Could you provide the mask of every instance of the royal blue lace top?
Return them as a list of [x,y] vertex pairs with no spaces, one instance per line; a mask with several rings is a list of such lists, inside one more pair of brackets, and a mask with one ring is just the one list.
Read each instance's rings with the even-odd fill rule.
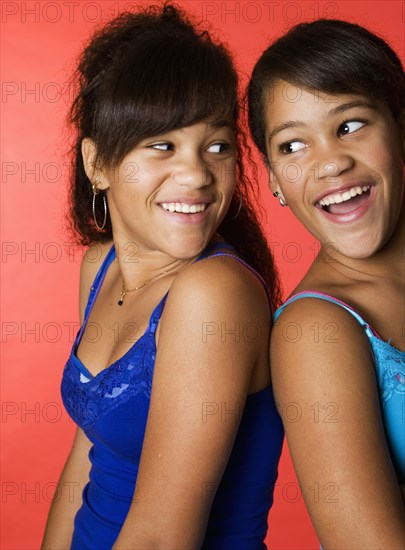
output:
[[405,404],[405,352],[393,347],[389,342],[385,342],[367,322],[352,308],[347,304],[327,294],[311,291],[295,294],[281,306],[274,315],[275,321],[287,305],[302,298],[317,298],[329,301],[347,310],[362,326],[369,340],[373,354],[378,386],[382,416],[387,440],[392,460],[400,484],[405,483],[405,428],[404,424]]
[[[82,505],[75,517],[71,550],[110,550],[121,530],[133,498],[149,407],[156,351],[155,332],[164,307],[167,295],[156,305],[144,334],[121,358],[93,377],[75,354],[83,334],[85,327],[109,266],[116,256],[113,245],[94,279],[85,313],[84,322],[77,335],[64,370],[61,388],[63,402],[70,416],[82,428],[93,445],[89,453],[91,463],[90,480],[83,490]],[[203,550],[252,550],[266,548],[264,541],[266,535],[268,513],[273,501],[273,492],[284,433],[280,417],[277,412],[271,388],[267,387],[261,391],[248,395],[240,425],[229,460],[212,505]],[[233,255],[232,252],[217,251],[214,244],[199,259],[212,255]],[[251,270],[241,259],[232,256]],[[207,487],[207,495],[212,489]]]

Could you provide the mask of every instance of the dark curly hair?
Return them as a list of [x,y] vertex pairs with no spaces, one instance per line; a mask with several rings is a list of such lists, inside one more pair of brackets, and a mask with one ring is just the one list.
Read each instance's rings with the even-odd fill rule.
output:
[[405,79],[404,70],[397,55],[385,41],[361,26],[344,21],[321,19],[313,22],[300,24],[296,26],[266,49],[255,65],[248,88],[249,114],[249,125],[254,140],[260,152],[266,157],[264,108],[267,94],[274,83],[278,80],[283,80],[299,87],[318,91],[329,94],[339,94],[352,93],[362,95],[371,99],[383,101],[390,110],[398,124],[405,105]]
[[[151,6],[136,12],[124,12],[95,33],[80,55],[72,81],[78,92],[69,111],[68,121],[76,130],[72,147],[73,165],[70,182],[68,221],[75,240],[79,245],[88,245],[113,239],[109,215],[103,231],[98,230],[93,221],[91,183],[85,172],[81,150],[81,142],[86,136],[95,142],[99,161],[111,168],[117,167],[123,159],[140,140],[212,118],[232,117],[237,127],[237,185],[229,210],[218,230],[248,263],[261,274],[268,285],[274,309],[280,302],[280,287],[272,257],[252,203],[257,191],[244,171],[241,150],[246,151],[246,138],[240,128],[238,101],[238,78],[230,55],[224,45],[214,43],[207,31],[200,31],[192,25],[183,11],[167,1],[163,6]],[[97,219],[103,220],[103,204],[99,199],[96,211]]]

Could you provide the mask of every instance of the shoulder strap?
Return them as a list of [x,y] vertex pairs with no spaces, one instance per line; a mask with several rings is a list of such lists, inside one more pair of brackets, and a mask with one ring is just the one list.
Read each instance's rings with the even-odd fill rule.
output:
[[216,255],[220,255],[217,252],[225,249],[234,252],[236,252],[234,247],[224,242],[220,242],[218,243],[214,243],[208,246],[207,247],[198,257],[195,261],[196,262],[197,262],[211,256]]
[[169,292],[168,290],[166,293],[154,309],[152,313],[149,321],[148,330],[153,334],[155,334],[158,325],[161,317]]
[[291,303],[303,298],[316,298],[331,302],[347,310],[359,323],[363,328],[369,337],[374,336],[380,337],[376,331],[361,317],[361,315],[350,306],[344,302],[327,294],[319,292],[313,291],[306,291],[295,294],[290,298],[279,308],[277,310],[274,315],[275,322],[279,316],[286,307]]
[[[110,265],[116,256],[116,252],[114,244],[113,244],[110,249],[103,261],[94,279],[93,283],[91,287],[89,296],[85,310],[84,316],[84,320],[86,320],[91,310],[93,304],[98,293],[103,280]],[[83,321],[83,326],[85,324]]]

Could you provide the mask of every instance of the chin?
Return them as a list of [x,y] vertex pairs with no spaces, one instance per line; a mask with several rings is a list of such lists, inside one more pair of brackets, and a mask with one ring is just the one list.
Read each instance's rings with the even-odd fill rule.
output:
[[209,238],[208,240],[199,239],[201,240],[196,240],[173,244],[167,248],[167,253],[172,257],[178,259],[184,260],[188,260],[200,255],[207,246],[209,242]]
[[344,243],[336,243],[336,250],[339,254],[348,258],[355,259],[359,260],[369,258],[376,254],[382,246],[377,240],[370,240],[360,239],[356,242]]

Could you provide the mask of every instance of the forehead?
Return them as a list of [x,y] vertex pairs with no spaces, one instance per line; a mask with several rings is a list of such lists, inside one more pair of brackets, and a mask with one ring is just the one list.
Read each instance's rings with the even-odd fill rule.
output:
[[287,121],[311,122],[317,119],[327,119],[339,114],[353,107],[361,107],[370,108],[374,110],[383,110],[383,106],[374,100],[358,94],[330,94],[311,89],[303,88],[283,80],[279,80],[271,86],[265,90],[263,98],[264,113],[266,120],[266,126],[273,126],[278,125]]
[[163,132],[162,136],[163,135],[176,135],[197,134],[203,137],[211,134],[218,131],[228,130],[231,134],[235,133],[235,123],[232,119],[228,118],[224,118],[222,119],[210,119],[196,122],[190,125],[186,126],[181,126],[167,132]]

